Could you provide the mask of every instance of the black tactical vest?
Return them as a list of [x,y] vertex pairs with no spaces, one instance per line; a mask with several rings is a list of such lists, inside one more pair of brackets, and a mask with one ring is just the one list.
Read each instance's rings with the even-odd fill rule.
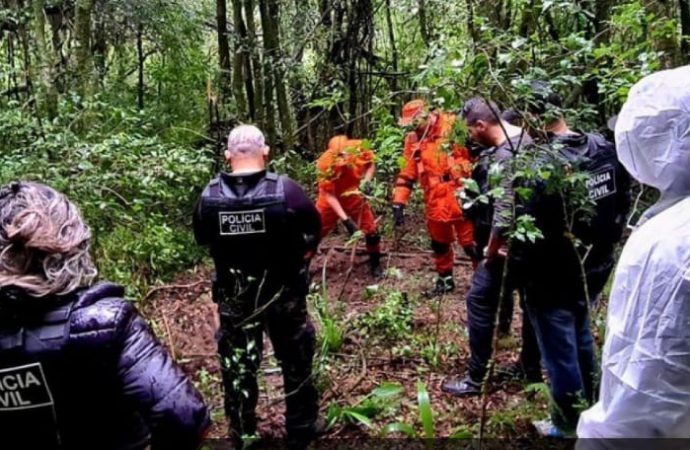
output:
[[303,254],[303,238],[294,228],[293,222],[289,220],[282,177],[272,173],[267,174],[254,184],[245,183],[242,177],[223,174],[212,180],[202,196],[200,208],[201,218],[201,231],[208,240],[211,254],[215,263],[218,280],[222,283],[248,277],[259,280],[283,283],[300,271]]
[[587,134],[582,136],[581,147],[562,148],[561,154],[571,161],[575,167],[590,174],[586,183],[590,198],[594,203],[594,210],[591,218],[580,220],[575,223],[574,234],[587,244],[615,244],[621,239],[624,229],[629,206],[627,199],[629,186],[629,176],[618,160],[614,145],[597,134]]
[[[4,298],[0,298],[3,304],[0,311],[3,317],[0,321],[0,446],[4,449],[55,449],[62,448],[59,429],[58,398],[64,389],[66,372],[64,362],[64,349],[69,337],[69,320],[73,303],[67,302],[55,309],[44,312],[28,311],[20,312]],[[20,300],[34,309],[40,307],[39,302],[50,302],[44,299]]]

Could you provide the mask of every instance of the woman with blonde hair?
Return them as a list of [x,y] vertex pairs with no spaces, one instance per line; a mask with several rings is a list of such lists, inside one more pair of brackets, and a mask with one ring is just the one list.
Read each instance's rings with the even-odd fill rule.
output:
[[42,184],[31,182],[16,182],[0,188],[0,444],[1,448],[80,449],[193,449],[198,447],[209,424],[208,411],[199,393],[160,344],[133,305],[123,299],[124,288],[108,283],[94,284],[97,272],[89,252],[91,235],[76,206],[62,194]]

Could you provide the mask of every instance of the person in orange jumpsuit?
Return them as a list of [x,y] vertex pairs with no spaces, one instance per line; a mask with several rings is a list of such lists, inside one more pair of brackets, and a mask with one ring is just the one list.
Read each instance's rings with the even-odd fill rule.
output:
[[345,134],[331,138],[327,149],[317,162],[317,168],[319,184],[319,195],[316,206],[321,216],[322,225],[321,234],[322,238],[331,232],[340,220],[351,236],[359,229],[364,233],[371,274],[377,278],[382,276],[380,245],[380,237],[373,212],[365,197],[371,193],[371,183],[375,172],[374,155],[371,150],[364,148],[362,140],[349,139]]
[[464,178],[470,178],[472,171],[472,164],[469,150],[463,145],[449,141],[456,118],[454,114],[444,112],[437,110],[430,111],[423,100],[413,100],[404,105],[399,123],[401,126],[413,129],[405,137],[403,154],[405,163],[400,172],[395,185],[393,203],[393,212],[396,228],[404,225],[404,208],[408,203],[415,181],[420,183],[424,193],[425,211],[438,278],[431,294],[438,295],[453,291],[455,287],[453,277],[454,255],[452,244],[456,239],[473,261],[479,260],[474,239],[474,231],[472,223],[464,218],[461,206],[457,198],[457,192],[462,186]]

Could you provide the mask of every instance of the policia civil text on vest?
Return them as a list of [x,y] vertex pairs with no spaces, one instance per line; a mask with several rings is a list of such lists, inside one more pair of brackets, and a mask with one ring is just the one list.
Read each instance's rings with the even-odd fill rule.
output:
[[311,367],[314,352],[315,332],[307,314],[306,297],[308,290],[308,255],[314,252],[319,241],[320,225],[318,212],[299,186],[289,178],[265,171],[238,175],[222,173],[210,182],[199,200],[194,217],[194,232],[198,243],[209,247],[216,269],[213,284],[213,299],[219,305],[220,321],[218,345],[225,391],[225,411],[231,423],[229,433],[236,446],[242,445],[242,437],[256,434],[257,419],[255,413],[258,397],[256,374],[261,361],[263,331],[267,332],[283,371],[286,401],[286,424],[289,447],[302,448],[314,437],[318,411],[317,392],[313,384]]

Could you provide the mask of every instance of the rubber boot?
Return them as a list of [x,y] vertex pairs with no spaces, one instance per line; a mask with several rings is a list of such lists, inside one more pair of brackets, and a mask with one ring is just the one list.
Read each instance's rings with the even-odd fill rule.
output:
[[307,448],[309,444],[325,433],[326,427],[325,420],[319,416],[314,422],[304,427],[295,427],[287,429],[287,446],[288,450],[302,450]]
[[431,298],[447,294],[453,292],[455,289],[455,284],[452,272],[447,272],[445,273],[440,273],[436,279],[434,288],[432,290],[427,292],[427,297]]
[[383,270],[380,262],[381,258],[381,254],[377,252],[373,253],[370,253],[369,258],[369,265],[370,273],[372,277],[378,279],[383,277]]
[[473,270],[477,270],[476,269],[478,265],[481,261],[483,257],[481,250],[475,245],[467,246],[463,247],[464,252],[470,259],[472,264]]

